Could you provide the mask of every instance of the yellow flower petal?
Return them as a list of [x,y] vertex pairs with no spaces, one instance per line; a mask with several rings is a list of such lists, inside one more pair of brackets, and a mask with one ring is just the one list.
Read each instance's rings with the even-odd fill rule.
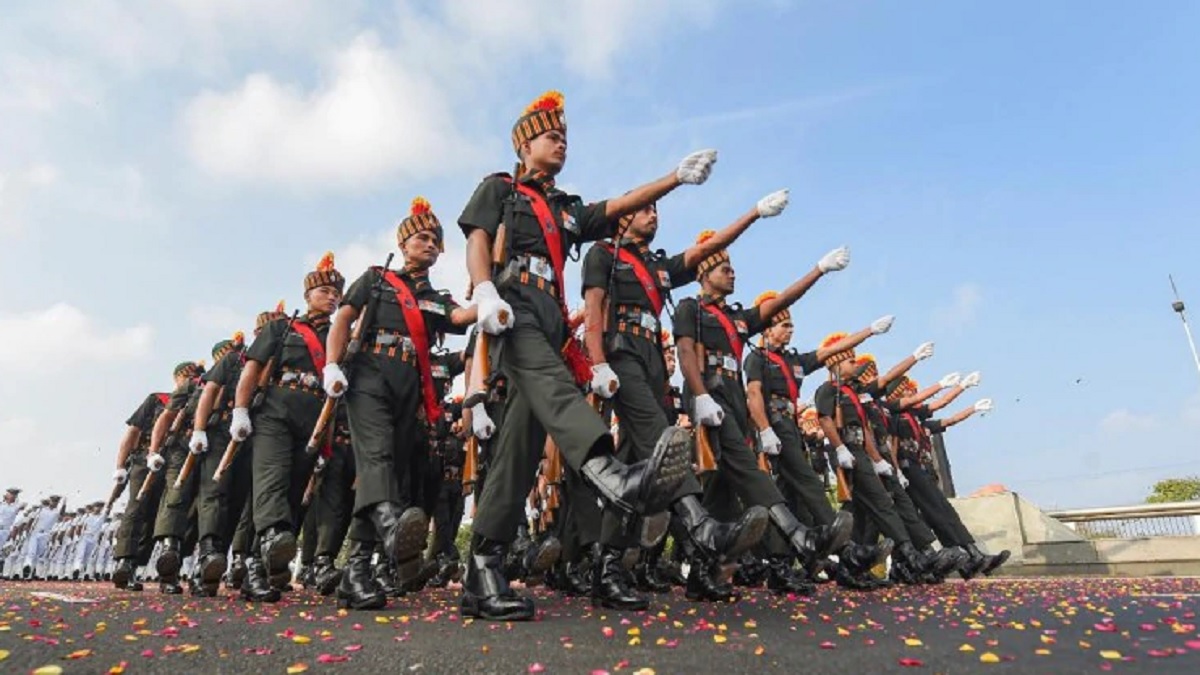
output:
[[33,675],[60,675],[63,673],[63,669],[59,666],[55,665],[48,665],[37,668],[33,671]]
[[905,640],[906,646],[913,647],[923,646],[923,642],[920,639],[916,638],[909,638]]
[[301,635],[297,635],[292,638],[292,642],[299,644],[307,644],[311,642],[311,638]]
[[713,639],[715,643],[720,644],[725,643],[727,639],[724,635],[713,635]]
[[306,663],[298,662],[288,667],[286,672],[290,675],[295,675],[306,671],[310,668]]
[[1120,652],[1113,650],[1102,650],[1099,654],[1102,658],[1112,660],[1118,660],[1122,658],[1122,656]]
[[1,661],[7,658],[10,654],[9,650],[4,650],[0,649],[0,661]]
[[1001,659],[995,654],[990,652],[986,652],[980,656],[980,661],[983,663],[998,663]]
[[1035,650],[1035,655],[1045,656],[1050,655],[1052,651],[1042,648]]
[[959,649],[960,652],[974,652],[975,648],[968,644],[962,644]]

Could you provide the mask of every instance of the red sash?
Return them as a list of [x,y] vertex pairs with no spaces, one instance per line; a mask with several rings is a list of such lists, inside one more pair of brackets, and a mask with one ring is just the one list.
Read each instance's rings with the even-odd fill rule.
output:
[[[640,256],[635,255],[624,248],[618,248],[615,253],[619,261],[630,265],[637,279],[643,288],[652,306],[656,318],[660,315],[664,303],[658,288]],[[610,244],[600,244],[612,253],[615,247]]]
[[712,305],[698,301],[699,306],[704,309],[714,316],[721,325],[726,335],[730,346],[738,363],[741,364],[742,358],[743,345],[731,321],[722,310],[716,308]]
[[155,395],[158,399],[162,405],[166,406],[168,404],[170,397],[168,394],[162,393],[156,393]]
[[871,433],[871,427],[869,419],[859,400],[858,394],[853,391],[848,385],[841,385],[840,388],[845,396],[848,396],[853,403],[860,420],[860,424],[863,428],[864,432],[864,446],[865,444],[865,433]]
[[784,358],[779,354],[767,348],[761,349],[767,356],[783,373],[788,390],[790,399],[794,405],[798,399],[798,387],[790,368]]
[[293,324],[293,329],[303,338],[312,361],[318,376],[323,376],[323,371],[326,364],[326,356],[324,346],[316,334],[311,325],[296,320]]
[[[514,184],[516,190],[529,199],[547,246],[552,267],[554,272],[560,310],[565,321],[569,323],[569,311],[566,304],[565,283],[564,274],[565,264],[561,233],[555,221],[551,210],[543,195],[527,185],[518,182]],[[577,341],[569,334],[561,352],[565,362],[577,383],[583,385],[591,380],[590,364]],[[506,181],[513,182],[510,177]]]
[[407,285],[392,270],[386,270],[383,274],[385,280],[393,287],[407,327],[409,336],[413,343],[416,354],[421,382],[422,396],[428,423],[435,424],[441,415],[439,401],[434,388],[429,343],[424,317],[415,298]]

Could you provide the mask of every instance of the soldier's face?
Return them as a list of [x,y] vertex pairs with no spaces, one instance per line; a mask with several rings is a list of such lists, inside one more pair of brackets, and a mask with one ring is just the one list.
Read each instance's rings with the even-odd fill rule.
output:
[[437,262],[440,253],[438,239],[433,232],[423,231],[411,236],[401,243],[401,250],[407,265],[418,270],[424,270],[430,268]]
[[733,266],[728,262],[723,262],[708,273],[708,282],[712,290],[724,295],[734,293],[736,277]]
[[664,355],[666,370],[669,379],[674,375],[676,368],[676,357],[674,349],[669,347],[664,349]]
[[784,345],[789,344],[794,333],[794,325],[792,321],[787,320],[769,328],[766,335],[773,345]]
[[555,175],[562,170],[567,158],[567,138],[566,133],[558,130],[552,130],[538,136],[524,144],[525,163],[529,166]]
[[308,291],[305,296],[310,311],[332,314],[337,309],[341,296],[341,292],[336,288],[332,286],[319,286]]
[[648,242],[653,240],[657,230],[658,224],[658,217],[656,204],[653,203],[634,213],[631,221],[628,227],[629,234],[634,237]]
[[13,503],[17,497],[11,493],[5,493],[4,498],[4,503]]

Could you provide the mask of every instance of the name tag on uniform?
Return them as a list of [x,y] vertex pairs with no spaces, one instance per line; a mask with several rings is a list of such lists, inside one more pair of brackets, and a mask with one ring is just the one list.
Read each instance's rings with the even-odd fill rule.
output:
[[554,281],[553,268],[550,262],[541,258],[530,258],[530,272],[549,281]]
[[748,328],[746,322],[742,320],[735,320],[734,323],[736,329],[738,333],[744,335],[748,333]]
[[733,371],[737,372],[739,365],[737,361],[734,357],[726,355],[722,357],[722,367],[726,370]]
[[579,231],[575,217],[568,211],[564,210],[562,213],[563,224],[563,228],[575,234],[579,234]]
[[664,288],[670,289],[672,286],[670,276],[666,270],[658,270],[657,274],[658,276],[659,285]]
[[418,302],[418,307],[420,311],[444,316],[446,313],[446,308],[444,304],[432,301],[422,300]]
[[440,364],[431,366],[431,376],[438,379],[449,379],[449,367]]
[[675,409],[682,409],[682,400],[678,397],[672,397],[672,404]]
[[798,379],[804,376],[803,366],[793,366],[793,377]]
[[865,403],[871,400],[870,394],[859,394],[858,398],[861,403]]

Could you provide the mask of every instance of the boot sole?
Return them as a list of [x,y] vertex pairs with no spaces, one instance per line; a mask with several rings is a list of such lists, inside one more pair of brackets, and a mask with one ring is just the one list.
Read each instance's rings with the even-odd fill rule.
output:
[[344,571],[338,570],[325,578],[319,579],[316,588],[317,592],[321,595],[326,597],[334,593],[341,581]]
[[732,561],[738,558],[758,544],[764,535],[770,522],[768,510],[763,507],[754,505],[743,514],[740,533],[732,544],[721,556],[721,561]]
[[562,544],[557,538],[553,538],[539,547],[538,555],[533,559],[527,570],[528,576],[542,576],[554,566],[558,561],[561,555],[562,549]]
[[647,473],[651,479],[643,482],[638,498],[639,502],[637,512],[642,513],[657,513],[666,510],[678,489],[691,471],[692,445],[693,441],[690,433],[679,427],[668,427],[660,437],[648,462]]
[[207,588],[211,587],[215,590],[219,585],[221,580],[227,569],[227,562],[224,556],[214,556],[202,565],[200,572],[200,579],[203,585]]
[[367,601],[355,602],[348,598],[338,596],[336,604],[338,609],[345,609],[361,611],[368,611],[382,609],[387,606],[387,597],[377,598],[373,598]]
[[178,553],[171,551],[161,553],[155,564],[155,569],[160,578],[176,576],[180,570],[182,561]]
[[670,523],[670,513],[664,511],[649,516],[645,516],[641,519],[639,535],[639,543],[642,548],[648,549],[657,546],[667,534]]
[[649,607],[649,601],[627,604],[618,603],[600,598],[593,597],[591,600],[591,606],[619,611],[646,611]]
[[831,536],[829,542],[822,548],[825,550],[817,551],[818,557],[824,558],[834,551],[840,550],[849,540],[852,534],[854,524],[852,514],[846,511],[839,511],[835,517],[834,521],[830,526]]
[[393,559],[396,563],[399,588],[404,588],[419,578],[421,569],[421,554],[425,548],[428,529],[428,521],[422,510],[415,508],[410,508],[405,511],[398,520],[389,546],[385,544],[385,550],[393,551]]
[[119,571],[112,574],[112,581],[117,589],[126,589],[133,574],[129,572]]
[[287,572],[290,582],[291,572],[287,565],[296,557],[297,545],[294,535],[289,532],[285,532],[277,537],[263,553],[263,560],[268,576],[278,575]]

